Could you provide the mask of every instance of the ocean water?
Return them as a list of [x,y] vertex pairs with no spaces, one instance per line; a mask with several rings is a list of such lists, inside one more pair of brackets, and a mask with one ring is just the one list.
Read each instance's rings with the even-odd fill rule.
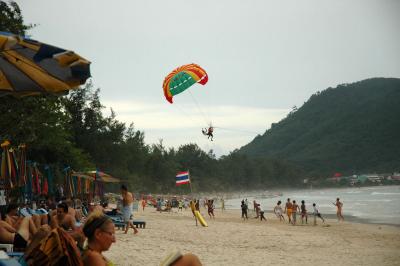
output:
[[301,200],[305,200],[307,209],[311,214],[312,210],[312,204],[315,203],[322,214],[331,217],[336,214],[336,208],[333,204],[338,196],[343,204],[343,215],[351,219],[346,220],[356,220],[369,223],[376,223],[400,225],[400,186],[373,186],[375,187],[347,188],[313,189],[289,190],[281,190],[242,193],[234,195],[227,199],[225,204],[227,209],[240,209],[240,200],[247,198],[249,203],[249,209],[253,209],[253,199],[261,204],[261,209],[267,211],[272,211],[278,200],[282,201],[283,209],[287,198],[294,199],[300,206]]

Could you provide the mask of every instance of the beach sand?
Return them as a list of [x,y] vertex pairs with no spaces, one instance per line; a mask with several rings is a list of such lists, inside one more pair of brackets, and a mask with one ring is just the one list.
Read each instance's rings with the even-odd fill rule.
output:
[[240,210],[215,211],[216,219],[210,220],[205,209],[201,209],[201,213],[208,223],[209,227],[196,226],[190,209],[182,212],[158,213],[153,207],[148,207],[144,211],[135,212],[135,219],[146,219],[146,229],[139,229],[140,233],[134,236],[132,228],[126,236],[120,231],[116,231],[116,242],[104,255],[118,265],[158,265],[167,254],[174,250],[180,250],[184,253],[191,252],[197,255],[204,265],[355,265],[400,265],[400,227],[383,225],[363,224],[328,220],[324,226],[319,220],[317,226],[313,226],[311,216],[308,225],[291,226],[286,223],[282,223],[272,214],[267,214],[267,222],[252,218],[244,222],[240,217]]

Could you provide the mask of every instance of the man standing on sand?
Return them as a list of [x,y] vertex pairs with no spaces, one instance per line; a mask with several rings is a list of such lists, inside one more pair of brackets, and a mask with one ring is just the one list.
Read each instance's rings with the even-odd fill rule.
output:
[[307,225],[308,222],[308,216],[305,204],[305,201],[303,200],[300,202],[302,203],[301,206],[301,213],[302,225],[304,222],[304,217]]
[[297,217],[297,211],[300,211],[300,209],[298,205],[295,200],[293,200],[292,207],[292,224],[295,225],[296,225]]
[[248,217],[247,213],[248,207],[244,200],[242,200],[241,203],[242,216],[243,220],[248,220]]
[[339,198],[337,198],[336,201],[336,203],[332,203],[337,207],[337,216],[339,222],[341,220],[344,221],[344,216],[343,218],[342,211],[343,203],[341,203]]
[[292,203],[290,202],[290,198],[288,198],[285,206],[285,211],[288,217],[289,224],[290,223],[292,223],[291,217],[292,215]]
[[124,220],[124,221],[126,224],[125,234],[127,234],[128,231],[130,227],[134,230],[134,234],[136,234],[139,232],[138,231],[134,226],[130,219],[132,214],[133,204],[133,197],[132,193],[128,192],[127,188],[125,185],[121,185],[121,192],[123,205],[122,212]]

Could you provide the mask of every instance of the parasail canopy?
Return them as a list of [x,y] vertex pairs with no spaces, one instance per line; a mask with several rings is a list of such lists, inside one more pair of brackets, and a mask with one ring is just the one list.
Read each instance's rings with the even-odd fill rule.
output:
[[168,102],[173,103],[173,96],[179,94],[192,86],[193,84],[198,83],[202,85],[206,84],[208,80],[208,76],[205,70],[198,65],[193,63],[178,67],[165,77],[163,84],[163,88],[165,97]]

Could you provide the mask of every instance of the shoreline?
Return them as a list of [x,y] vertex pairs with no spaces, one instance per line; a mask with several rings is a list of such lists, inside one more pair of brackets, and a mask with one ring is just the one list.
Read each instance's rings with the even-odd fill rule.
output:
[[[374,225],[384,225],[389,226],[400,227],[400,223],[396,224],[392,223],[388,223],[376,222],[375,221],[371,219],[358,217],[353,215],[348,215],[344,214],[345,221],[351,223],[365,224]],[[338,219],[337,218],[336,214],[323,214],[323,217],[326,219],[334,221]],[[265,211],[265,213],[274,214],[273,211],[267,210],[269,211]],[[309,217],[312,217],[312,214],[309,214]],[[237,210],[235,209],[229,209],[232,210]]]

